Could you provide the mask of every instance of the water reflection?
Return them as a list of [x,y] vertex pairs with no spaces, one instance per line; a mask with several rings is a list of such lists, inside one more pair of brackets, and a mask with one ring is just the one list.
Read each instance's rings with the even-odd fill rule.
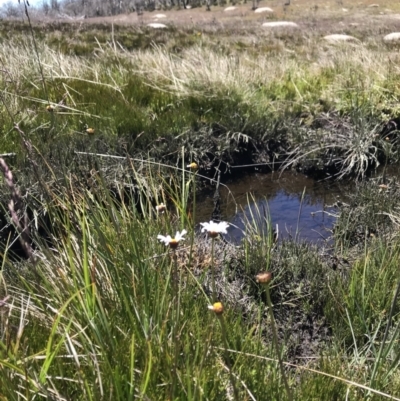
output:
[[[283,173],[259,174],[254,174],[243,177],[227,184],[227,188],[221,187],[220,191],[221,199],[221,209],[224,219],[239,228],[230,227],[229,232],[230,238],[236,242],[242,238],[243,221],[250,218],[255,212],[256,207],[270,213],[273,226],[278,225],[280,238],[298,235],[298,239],[316,242],[328,238],[335,220],[336,209],[333,205],[338,201],[344,201],[349,190],[349,184],[323,181],[318,182],[299,173],[288,171]],[[209,221],[213,208],[212,195],[199,202],[199,207],[197,214],[199,221]]]

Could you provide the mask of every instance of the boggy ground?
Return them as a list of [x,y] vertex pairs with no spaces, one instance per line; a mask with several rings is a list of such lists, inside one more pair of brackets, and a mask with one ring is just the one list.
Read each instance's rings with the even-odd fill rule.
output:
[[[3,23],[1,54],[8,54],[2,65],[2,152],[15,152],[7,161],[21,190],[22,206],[29,208],[34,256],[16,263],[7,250],[12,238],[1,228],[3,242],[0,308],[0,398],[13,399],[23,388],[26,394],[41,394],[58,399],[232,399],[237,385],[240,398],[283,400],[382,399],[399,394],[398,262],[400,258],[398,231],[399,185],[385,173],[377,180],[360,180],[375,166],[398,161],[397,119],[399,90],[396,46],[383,45],[383,35],[397,28],[397,20],[379,13],[396,14],[398,5],[382,3],[374,7],[293,1],[285,13],[300,24],[300,30],[262,31],[259,22],[286,17],[280,7],[274,16],[255,17],[249,10],[229,15],[218,9],[197,14],[221,16],[198,27],[180,17],[189,11],[164,11],[177,21],[165,30],[156,31],[141,25],[108,24],[112,19],[34,25],[37,52],[25,24]],[[230,165],[265,163],[268,169],[294,167],[325,176],[360,178],[350,202],[341,206],[332,245],[320,248],[290,240],[276,242],[265,210],[246,222],[246,236],[237,248],[218,238],[214,246],[192,221],[195,196],[202,182],[229,171]],[[169,235],[186,228],[189,232],[177,256],[157,240],[157,234]],[[352,33],[360,42],[331,46],[321,39],[327,33]],[[217,297],[225,306],[223,320],[206,310],[212,299],[212,271],[216,277]],[[273,320],[265,290],[254,280],[257,272],[272,271],[271,293]],[[297,365],[285,369],[293,396],[282,392],[283,372],[278,369],[277,354]],[[3,180],[1,194],[6,225],[12,228],[7,210],[10,184]],[[154,206],[165,202],[167,211],[157,215]],[[198,162],[199,171],[186,168],[190,161]],[[269,229],[261,230],[254,222],[262,220]],[[278,345],[274,339],[273,321],[277,327]],[[45,234],[36,235],[41,225]]]

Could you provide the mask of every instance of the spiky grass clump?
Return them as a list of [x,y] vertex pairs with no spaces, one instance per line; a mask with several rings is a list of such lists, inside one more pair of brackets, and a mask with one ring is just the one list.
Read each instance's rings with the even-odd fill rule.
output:
[[[154,214],[138,215],[133,204],[99,203],[89,192],[83,197],[76,192],[73,205],[65,202],[62,209],[49,209],[50,214],[59,215],[60,229],[53,232],[53,245],[49,249],[42,243],[40,260],[35,270],[28,266],[17,270],[12,264],[6,263],[3,270],[3,287],[12,299],[3,317],[4,348],[0,353],[2,369],[0,395],[12,400],[17,389],[23,387],[25,394],[51,394],[54,399],[74,398],[79,399],[113,397],[126,399],[144,396],[160,399],[164,397],[198,399],[204,396],[224,399],[229,388],[227,366],[221,358],[218,346],[222,340],[213,318],[207,312],[208,299],[204,295],[199,282],[190,272],[190,258],[179,274],[179,300],[181,312],[178,341],[172,336],[171,307],[178,294],[171,289],[171,258],[157,242],[157,234],[168,227],[164,224],[169,218],[155,218]],[[231,347],[240,342],[250,353],[256,350],[243,321],[227,310],[225,319],[230,328],[227,340]],[[241,395],[250,390],[256,397],[264,391],[262,378],[268,368],[262,361],[253,360],[250,376],[259,377],[259,385],[250,389],[242,386],[248,379],[242,374],[235,379]],[[179,385],[171,388],[173,366],[178,375],[175,380]],[[278,392],[278,382],[270,382],[269,387],[271,393]],[[12,330],[15,324],[19,330]]]
[[[212,287],[207,277],[211,255],[207,263],[201,240],[195,237],[178,256],[178,270],[173,275],[174,255],[157,242],[157,235],[179,230],[191,220],[180,215],[187,209],[178,203],[183,196],[178,192],[168,198],[174,200],[161,215],[147,205],[152,204],[156,188],[135,205],[129,201],[118,202],[98,178],[96,191],[74,190],[72,195],[55,194],[47,209],[52,221],[51,244],[40,241],[36,268],[24,262],[18,266],[6,258],[3,266],[1,299],[10,296],[1,306],[0,395],[12,401],[21,387],[27,395],[36,393],[59,400],[72,397],[79,399],[113,397],[128,399],[143,396],[159,399],[184,397],[190,400],[210,398],[228,399],[235,389],[239,398],[250,396],[260,400],[267,392],[278,400],[281,390],[281,379],[271,344],[270,307],[274,312],[283,364],[294,368],[285,372],[295,399],[307,399],[318,395],[323,387],[327,399],[337,394],[344,395],[350,381],[362,398],[369,392],[384,391],[391,394],[397,381],[396,343],[395,315],[397,299],[393,292],[397,251],[389,252],[383,247],[371,258],[368,253],[354,265],[348,276],[333,270],[321,259],[320,252],[304,244],[274,243],[273,233],[254,223],[248,230],[243,244],[239,249],[217,240],[215,260],[217,291],[223,302],[225,330],[221,331],[214,316],[207,312]],[[261,270],[270,269],[273,273],[270,305],[266,304],[262,291],[255,282],[254,272],[258,263]],[[315,371],[303,365],[302,355],[313,357]],[[370,371],[372,380],[365,382],[362,370],[352,369],[354,365]],[[255,210],[259,223],[269,222],[269,216]],[[177,328],[172,318],[178,301],[180,313]],[[349,343],[358,353],[349,355]],[[374,297],[380,297],[380,304],[371,302]],[[364,329],[372,335],[367,338],[363,335]],[[379,348],[374,343],[386,339]],[[172,282],[177,279],[178,293]],[[306,336],[309,347],[303,347]],[[359,290],[365,295],[358,299]],[[389,316],[381,314],[390,309]],[[315,333],[326,329],[326,334]],[[302,386],[293,387],[295,381]]]
[[345,250],[355,246],[365,247],[365,241],[370,241],[379,238],[393,240],[397,235],[395,229],[397,220],[398,206],[400,195],[396,179],[387,179],[384,184],[382,179],[373,179],[367,182],[363,182],[358,184],[353,194],[349,194],[348,203],[341,204],[339,217],[334,228],[334,235],[337,246]]

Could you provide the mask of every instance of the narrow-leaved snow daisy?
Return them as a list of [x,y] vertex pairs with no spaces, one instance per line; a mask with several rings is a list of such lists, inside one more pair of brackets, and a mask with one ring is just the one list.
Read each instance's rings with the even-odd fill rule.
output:
[[164,236],[159,234],[156,239],[158,239],[166,245],[175,250],[178,246],[180,241],[185,240],[184,236],[185,234],[186,236],[187,232],[185,229],[181,232],[177,231],[175,236],[173,239],[170,235]]
[[215,238],[220,234],[227,234],[227,229],[230,225],[226,222],[222,222],[218,223],[212,221],[212,220],[208,223],[207,222],[203,223],[200,223],[203,228],[202,228],[201,232],[207,231],[209,235],[211,238]]

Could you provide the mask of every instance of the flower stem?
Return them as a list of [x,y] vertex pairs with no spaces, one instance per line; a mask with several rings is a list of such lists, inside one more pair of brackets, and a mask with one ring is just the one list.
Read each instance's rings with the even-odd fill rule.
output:
[[212,238],[211,249],[211,266],[212,284],[212,298],[213,302],[217,302],[217,297],[216,288],[215,277],[214,258],[214,244],[215,238]]
[[291,390],[289,386],[284,368],[283,362],[281,356],[278,337],[275,322],[270,294],[269,283],[265,285],[267,300],[268,308],[271,320],[271,324],[273,335],[273,340],[275,344],[276,351],[279,365],[281,372],[283,382],[284,380],[284,385],[287,393],[288,401],[293,401],[293,398]]
[[194,172],[193,175],[193,198],[192,215],[193,227],[195,226],[196,222],[196,172]]
[[192,225],[193,229],[192,230],[190,247],[189,256],[189,262],[188,260],[189,265],[191,264],[193,253],[194,239],[195,235],[196,217],[196,173],[194,173],[193,176],[193,198],[192,217]]
[[176,250],[173,250],[173,275],[172,279],[173,299],[173,310],[174,310],[172,326],[172,337],[174,345],[174,357],[173,362],[172,373],[171,394],[170,399],[173,400],[175,399],[175,395],[177,379],[177,369],[179,354],[179,331],[178,333],[180,309],[179,304],[180,298],[178,292],[178,266]]
[[224,319],[222,315],[222,314],[217,316],[220,323],[223,340],[224,341],[225,357],[226,364],[228,368],[229,373],[229,377],[233,391],[234,395],[234,399],[235,401],[239,401],[239,397],[238,390],[237,390],[234,378],[230,361],[230,356],[228,352],[229,347],[225,325]]

